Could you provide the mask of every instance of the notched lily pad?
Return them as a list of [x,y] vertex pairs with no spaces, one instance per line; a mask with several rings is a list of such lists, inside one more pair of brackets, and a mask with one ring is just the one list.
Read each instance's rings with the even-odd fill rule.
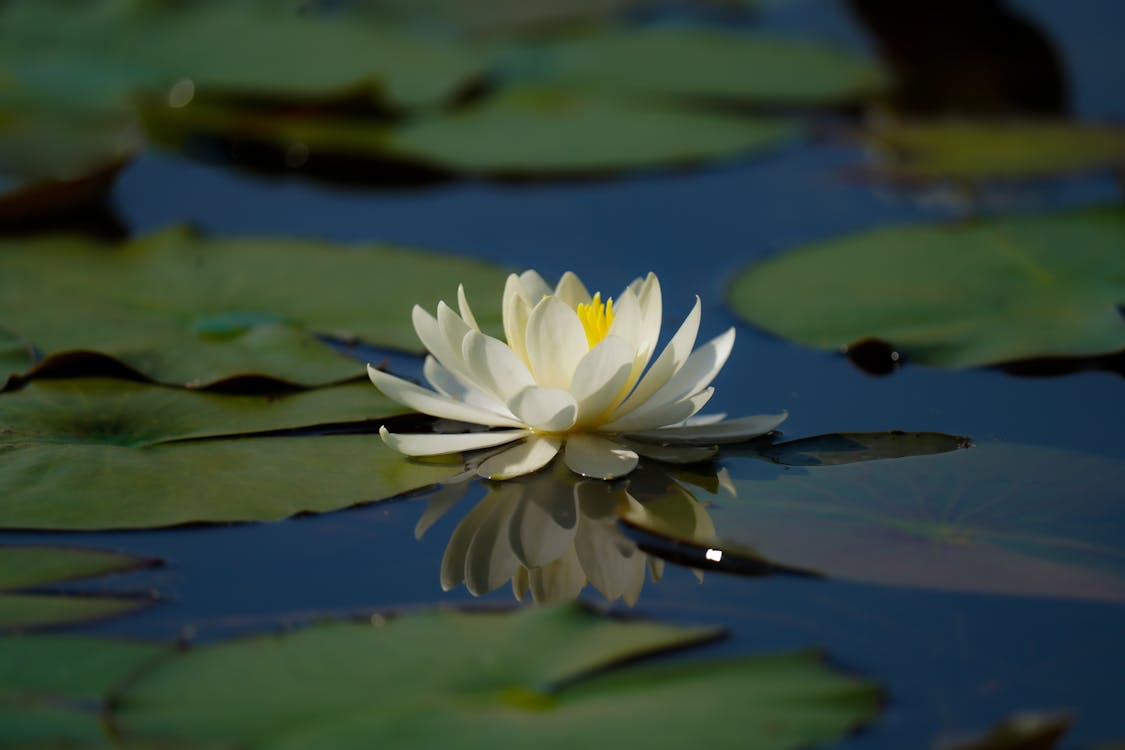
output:
[[275,397],[215,395],[113,380],[47,381],[33,382],[23,390],[0,395],[0,527],[58,529],[140,528],[198,522],[274,520],[305,512],[321,512],[388,497],[442,481],[459,471],[460,465],[412,463],[384,446],[376,435],[266,436],[237,436],[333,422],[369,420],[403,411],[362,384]]
[[797,249],[745,269],[733,280],[727,301],[744,320],[804,345],[838,351],[863,339],[876,338],[891,344],[911,361],[942,367],[968,367],[1047,357],[1089,357],[1122,351],[1125,347],[1125,212],[1117,207],[1070,211],[1044,215],[979,220],[962,226],[913,226],[878,229]]
[[152,597],[91,595],[35,590],[74,580],[134,570],[155,565],[159,561],[92,549],[24,545],[20,546],[0,546],[0,632],[20,631],[67,625],[121,615],[138,610],[152,603]]
[[966,181],[1016,180],[1102,169],[1125,167],[1125,127],[1058,122],[976,123],[972,122],[912,122],[879,126],[862,135],[877,151],[878,160],[873,169],[876,176],[907,182],[941,180]]
[[[1125,480],[1125,462],[1061,450],[1018,445],[984,444],[966,450],[894,460],[782,469],[759,478],[736,481],[737,498],[716,498],[710,512],[716,529],[712,537],[684,537],[684,543],[720,551],[725,562],[751,549],[750,562],[765,560],[834,577],[881,584],[999,594],[1125,601],[1125,553],[1121,548],[1120,488]],[[649,528],[642,516],[624,519],[644,531]],[[668,535],[668,529],[652,528],[655,533]]]
[[412,305],[444,293],[451,300],[462,282],[474,300],[482,300],[475,313],[483,326],[499,329],[499,301],[504,275],[492,266],[471,260],[383,246],[345,247],[325,242],[257,238],[207,239],[184,230],[170,230],[115,245],[73,237],[46,237],[0,241],[0,325],[48,356],[77,350],[96,351],[115,358],[128,367],[160,382],[204,386],[242,375],[263,375],[302,385],[321,385],[362,375],[362,364],[336,352],[317,337],[331,335],[397,349],[416,350],[418,345],[409,317]]

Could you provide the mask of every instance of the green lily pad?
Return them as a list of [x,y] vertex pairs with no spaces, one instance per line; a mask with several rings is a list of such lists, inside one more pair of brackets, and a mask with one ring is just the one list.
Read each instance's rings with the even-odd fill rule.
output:
[[514,86],[470,106],[410,122],[387,134],[383,148],[390,154],[471,173],[526,175],[558,173],[595,173],[657,165],[687,164],[739,155],[774,146],[794,137],[797,131],[791,123],[775,118],[739,116],[670,104],[553,88]]
[[967,367],[1044,357],[1082,357],[1112,353],[1125,348],[1125,321],[1119,309],[1125,301],[1125,211],[1119,208],[1097,208],[1034,216],[978,220],[967,225],[882,228],[797,249],[747,268],[734,278],[727,301],[746,321],[807,346],[838,350],[872,337],[886,341],[914,362],[944,367]]
[[167,526],[186,523],[274,520],[305,512],[323,512],[396,495],[442,481],[460,470],[460,465],[411,462],[385,446],[375,435],[230,437],[241,434],[285,429],[310,424],[368,419],[402,411],[363,385],[299,393],[277,399],[261,396],[229,396],[178,390],[121,381],[37,381],[17,392],[0,395],[0,527],[70,530]]
[[126,739],[176,738],[191,741],[225,741],[258,748],[367,747],[561,748],[630,742],[642,727],[647,746],[678,749],[692,742],[714,747],[794,748],[833,739],[874,716],[879,705],[879,691],[868,683],[832,673],[813,652],[720,660],[636,663],[670,649],[691,647],[716,637],[716,630],[607,620],[572,606],[472,615],[453,612],[421,613],[379,623],[319,625],[279,636],[259,637],[195,649],[169,659],[125,686],[114,702],[114,725]]
[[238,375],[261,374],[303,385],[320,385],[362,375],[362,364],[334,350],[316,337],[325,334],[398,349],[417,350],[419,346],[409,318],[414,303],[432,306],[438,297],[454,298],[458,283],[464,283],[482,325],[498,329],[503,274],[489,265],[461,258],[386,247],[344,247],[325,242],[257,238],[206,239],[183,230],[170,230],[112,246],[74,236],[0,240],[0,325],[48,355],[78,350],[100,352],[157,381],[203,387]]
[[[759,479],[736,482],[738,499],[721,499],[710,509],[716,530],[713,537],[684,539],[691,543],[729,551],[736,558],[740,547],[749,547],[770,560],[840,578],[891,585],[1003,594],[1125,601],[1125,553],[1119,544],[1125,533],[1120,512],[1120,488],[1125,480],[1125,462],[1062,450],[1019,445],[989,444],[938,455],[788,470]],[[646,531],[650,523],[645,517],[626,516],[626,521]],[[653,528],[653,532],[674,537],[664,529]]]
[[87,743],[91,746],[108,745],[103,716],[108,709],[107,695],[110,689],[170,651],[167,647],[104,639],[64,636],[0,637],[0,740],[7,746],[59,743],[68,748],[74,743]]
[[888,77],[876,62],[811,41],[743,34],[712,28],[658,27],[643,29],[618,29],[580,36],[553,44],[530,46],[513,55],[506,70],[517,79],[568,85],[585,90],[798,105],[829,105],[857,100],[883,90]]
[[881,126],[865,134],[865,139],[877,149],[880,158],[875,168],[876,174],[895,180],[916,181],[943,179],[970,181],[1031,178],[1105,168],[1125,166],[1125,128],[1060,122],[973,123],[967,122],[929,123],[919,122]]
[[188,102],[195,93],[238,96],[313,105],[349,99],[406,108],[433,104],[452,98],[484,73],[483,59],[474,51],[382,25],[356,23],[345,14],[298,13],[293,3],[210,2],[157,4],[106,0],[80,4],[50,0],[45,2],[5,4],[0,20],[0,65],[6,84],[0,91],[0,103],[15,107],[32,102],[68,111],[128,111],[135,94],[164,94],[173,107]]
[[1055,747],[1070,727],[1073,718],[1067,714],[1059,713],[1054,714],[1026,712],[1014,715],[997,724],[984,736],[935,745],[937,750],[1049,750]]
[[34,588],[117,572],[123,572],[152,565],[154,561],[98,550],[76,548],[29,546],[0,546],[0,632],[66,625],[125,614],[147,606],[152,600],[138,597],[93,596],[48,592],[25,591]]
[[[938,454],[968,447],[972,443],[968,438],[940,433],[887,431],[871,433],[834,433],[772,444],[762,448],[753,447],[745,451],[746,455],[762,457],[779,464],[790,466],[828,466],[867,461],[903,458],[911,456]],[[724,451],[724,455],[729,455],[735,451],[729,449]]]

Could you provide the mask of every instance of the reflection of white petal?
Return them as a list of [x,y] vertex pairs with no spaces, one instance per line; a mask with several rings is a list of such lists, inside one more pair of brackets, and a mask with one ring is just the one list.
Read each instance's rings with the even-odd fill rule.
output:
[[580,304],[590,304],[591,296],[587,289],[578,276],[568,270],[561,277],[555,289],[555,296],[569,306],[575,308]]
[[659,445],[636,440],[622,440],[622,444],[626,446],[643,457],[667,463],[680,464],[689,464],[696,463],[714,458],[718,452],[717,447],[701,445]]
[[546,481],[523,487],[524,492],[522,502],[513,515],[509,535],[511,547],[522,564],[530,568],[546,565],[563,556],[571,546],[577,526],[576,505],[572,486],[568,483],[560,483],[553,477],[548,477]]
[[518,421],[504,417],[486,410],[453,400],[368,365],[369,378],[380,391],[392,400],[432,416],[493,426],[524,427]]
[[517,568],[512,578],[512,588],[514,597],[518,601],[522,601],[528,592],[529,588],[529,580],[528,571],[525,567],[521,566]]
[[567,554],[547,566],[529,570],[529,582],[534,601],[539,604],[569,601],[576,599],[586,583],[586,578],[573,547],[571,547]]
[[510,430],[483,432],[437,434],[390,433],[385,426],[380,428],[380,435],[385,443],[393,449],[410,456],[432,456],[474,450],[502,445],[516,440],[529,434],[528,430]]
[[630,433],[630,437],[647,441],[665,443],[727,443],[738,442],[770,432],[783,422],[788,416],[787,411],[778,414],[750,416],[711,425],[687,426],[674,426],[651,430]]
[[632,413],[601,426],[599,429],[608,432],[634,433],[640,431],[653,430],[664,425],[678,423],[690,417],[703,408],[714,392],[714,388],[708,388],[703,391],[685,399],[665,404],[657,409]]
[[463,497],[471,485],[463,481],[456,483],[452,483],[440,486],[437,490],[429,494],[426,499],[426,508],[416,524],[414,531],[415,539],[419,539]]
[[571,385],[570,391],[578,403],[577,424],[589,423],[609,408],[624,387],[632,369],[634,350],[622,339],[614,335],[608,336],[586,354],[577,365]]
[[473,507],[460,522],[454,530],[446,547],[441,563],[440,581],[443,590],[450,591],[464,580],[467,554],[470,545],[482,523],[489,517],[496,502],[496,497],[488,495]]
[[574,548],[589,582],[611,602],[619,598],[631,596],[634,604],[644,579],[644,555],[637,550],[635,544],[623,536],[618,529],[615,517],[602,515],[600,507],[589,508],[584,501],[580,506],[579,528],[574,541]]
[[650,397],[666,384],[669,379],[679,370],[690,355],[697,336],[701,314],[701,302],[697,296],[694,306],[661,354],[641,380],[634,391],[622,404],[614,414],[618,417],[627,414],[646,402]]
[[462,341],[462,353],[466,369],[475,382],[502,402],[506,403],[514,397],[517,393],[535,382],[523,361],[505,344],[499,340],[474,330],[469,332]]
[[558,453],[561,443],[559,439],[532,436],[525,441],[486,460],[478,468],[477,473],[482,477],[494,480],[502,480],[534,472],[546,465]]
[[475,596],[486,594],[500,587],[513,576],[519,564],[508,542],[507,533],[511,516],[521,499],[517,486],[499,488],[493,495],[495,499],[491,512],[480,524],[466,551],[464,581],[469,592]]
[[532,311],[528,321],[526,343],[529,362],[537,383],[546,387],[562,389],[569,388],[576,366],[589,349],[585,330],[575,310],[553,297],[546,297]]
[[573,396],[565,390],[535,386],[531,386],[520,391],[507,405],[521,422],[534,429],[546,432],[560,432],[568,429],[574,424],[577,414],[577,404]]
[[565,459],[568,467],[573,471],[584,476],[601,479],[613,479],[629,473],[638,464],[638,457],[636,453],[610,440],[589,435],[578,434],[568,437],[565,453]]

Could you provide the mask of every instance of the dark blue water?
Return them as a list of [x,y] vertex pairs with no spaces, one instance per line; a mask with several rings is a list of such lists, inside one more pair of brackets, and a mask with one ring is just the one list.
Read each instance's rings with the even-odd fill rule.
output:
[[[894,222],[947,220],[964,210],[850,181],[846,174],[864,159],[859,148],[839,143],[804,143],[757,158],[697,171],[657,172],[609,181],[552,185],[466,183],[409,192],[330,188],[297,179],[265,178],[158,153],[147,154],[126,170],[113,196],[114,209],[136,233],[187,221],[211,233],[299,235],[351,242],[381,241],[453,251],[520,268],[536,268],[549,278],[575,269],[592,288],[615,294],[630,279],[651,270],[662,278],[667,328],[678,324],[697,293],[704,299],[702,335],[715,335],[733,324],[739,332],[734,354],[718,381],[712,408],[736,414],[790,410],[787,438],[841,431],[924,430],[1068,448],[1124,459],[1122,380],[1115,374],[1092,372],[1052,378],[1020,378],[992,370],[949,372],[909,366],[885,378],[866,375],[842,357],[806,350],[766,336],[736,321],[723,305],[723,291],[733,272],[753,260],[804,243]],[[928,747],[935,738],[979,730],[1017,709],[1066,709],[1077,718],[1067,748],[1125,737],[1125,716],[1120,709],[1120,675],[1125,672],[1125,607],[1102,604],[956,594],[778,577],[757,580],[709,572],[701,584],[689,572],[670,566],[663,582],[647,582],[636,611],[670,620],[727,625],[732,635],[715,653],[821,645],[837,663],[883,682],[890,696],[886,712],[873,728],[839,745],[857,750]],[[443,593],[438,582],[439,561],[450,533],[479,490],[417,542],[412,532],[423,503],[410,499],[277,523],[133,533],[0,535],[0,541],[56,541],[108,547],[166,559],[163,569],[92,583],[87,588],[156,590],[163,600],[144,613],[93,627],[94,632],[208,639],[295,623],[314,616],[460,602],[471,598],[463,588]],[[1072,111],[1082,119],[1125,119],[1125,50],[1120,43],[1125,7],[1111,0],[1071,6],[1041,0],[1014,4],[1054,39],[1070,79]],[[864,49],[871,45],[842,8],[830,4],[793,2],[770,13],[770,25]],[[1119,187],[1110,177],[1094,177],[1008,192],[1002,205],[1023,212],[1120,200]],[[507,588],[489,596],[490,601],[511,601]]]

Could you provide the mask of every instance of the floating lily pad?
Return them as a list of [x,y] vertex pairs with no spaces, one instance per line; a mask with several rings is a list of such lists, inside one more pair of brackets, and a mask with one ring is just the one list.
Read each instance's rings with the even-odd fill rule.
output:
[[[1125,601],[1125,554],[1119,541],[1125,537],[1120,511],[1125,462],[1061,450],[1018,445],[988,444],[965,450],[922,457],[787,470],[763,479],[736,481],[737,499],[722,499],[710,510],[716,528],[715,537],[684,540],[722,550],[728,539],[731,556],[737,557],[739,546],[748,546],[770,560],[834,577],[892,585],[1004,594]],[[627,521],[645,530],[645,518],[626,516]]]
[[69,748],[74,743],[88,743],[92,746],[108,744],[104,724],[108,690],[170,651],[167,647],[103,639],[63,636],[0,637],[0,739],[6,747],[20,743],[33,747],[56,743]]
[[459,465],[413,463],[383,445],[376,435],[337,435],[302,437],[220,437],[320,423],[368,419],[402,410],[360,385],[290,395],[279,400],[261,396],[222,396],[119,381],[36,381],[21,391],[0,395],[0,527],[60,529],[138,528],[198,522],[273,520],[304,512],[321,512],[389,497],[438,482],[459,471]]
[[345,14],[298,13],[292,3],[209,2],[158,4],[103,1],[78,4],[49,0],[44,2],[4,4],[0,20],[0,65],[8,82],[0,102],[36,101],[71,111],[127,111],[136,93],[161,93],[175,106],[188,102],[196,92],[313,104],[347,100],[404,107],[434,104],[454,96],[483,74],[483,59],[470,49],[377,25],[356,23]]
[[527,47],[509,60],[508,72],[515,77],[540,82],[559,83],[586,90],[779,104],[828,105],[852,101],[877,93],[885,87],[888,79],[881,67],[873,61],[811,41],[743,34],[712,28],[660,27],[643,29],[618,29],[580,36],[562,42]]
[[741,271],[730,288],[728,299],[734,310],[752,324],[805,345],[835,350],[872,337],[887,342],[915,362],[944,367],[968,367],[1041,357],[1082,357],[1112,353],[1125,348],[1125,321],[1119,309],[1125,301],[1125,211],[1119,208],[1100,208],[1043,215],[983,220],[957,226],[921,226],[878,229],[790,251]]
[[935,745],[938,750],[1049,750],[1057,745],[1072,723],[1071,717],[1066,714],[1028,713],[1014,715],[997,724],[985,735],[980,737]]
[[381,346],[417,351],[419,345],[409,318],[414,303],[432,304],[440,295],[453,300],[459,282],[465,285],[482,325],[498,328],[503,274],[489,265],[465,259],[387,247],[344,247],[324,242],[258,238],[208,239],[174,229],[113,246],[70,236],[0,241],[0,326],[47,354],[94,349],[158,381],[202,387],[237,375],[262,374],[304,385],[318,385],[362,375],[362,365],[317,340],[319,333],[358,339]]
[[137,569],[151,565],[153,561],[105,551],[76,548],[33,546],[0,546],[0,631],[22,630],[84,622],[128,613],[148,605],[152,601],[147,598],[26,591],[35,587],[47,586],[72,580]]
[[1104,168],[1125,166],[1125,128],[1059,122],[974,123],[964,122],[932,123],[922,122],[879,126],[864,136],[878,151],[880,157],[875,172],[890,179],[907,181],[945,179],[969,181],[1030,178]]
[[875,715],[880,694],[871,684],[834,674],[812,653],[669,663],[636,663],[668,649],[691,647],[718,635],[715,630],[607,620],[572,607],[530,609],[508,614],[422,613],[380,624],[324,624],[280,636],[259,637],[195,649],[169,659],[125,686],[114,702],[113,724],[125,738],[231,742],[261,748],[363,747],[566,748],[596,744],[618,745],[635,739],[641,726],[648,747],[677,749],[694,742],[712,747],[794,748],[834,739]]
[[471,173],[526,175],[558,173],[595,173],[648,166],[693,163],[753,152],[793,138],[797,131],[792,124],[775,118],[739,116],[663,103],[543,87],[511,87],[477,103],[447,113],[413,121],[387,134],[384,149],[391,154]]
[[[757,455],[780,464],[790,466],[827,466],[875,460],[895,459],[911,456],[939,454],[967,447],[972,443],[968,438],[940,433],[888,431],[871,433],[834,433],[778,443],[761,448],[754,447],[744,452],[748,455]],[[723,455],[733,452],[727,449]]]

